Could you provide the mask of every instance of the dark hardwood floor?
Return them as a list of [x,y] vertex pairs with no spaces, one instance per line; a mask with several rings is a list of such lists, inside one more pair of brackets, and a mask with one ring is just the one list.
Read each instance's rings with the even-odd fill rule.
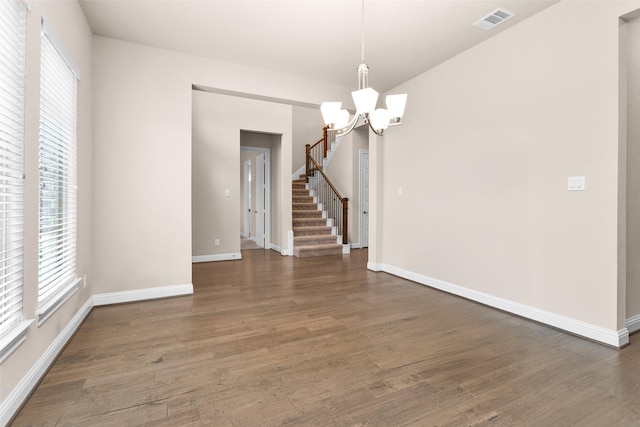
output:
[[13,426],[200,426],[317,426],[488,425],[511,426],[640,426],[640,346],[636,344],[617,350],[386,274],[366,271],[367,250],[354,250],[350,255],[297,259],[262,250],[242,252],[243,260],[193,265],[194,296],[95,308],[13,422]]

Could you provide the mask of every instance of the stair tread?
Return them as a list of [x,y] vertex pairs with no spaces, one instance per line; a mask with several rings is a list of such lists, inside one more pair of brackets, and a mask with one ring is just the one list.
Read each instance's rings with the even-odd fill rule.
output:
[[293,227],[294,239],[297,237],[308,236],[335,236],[335,234],[332,234],[332,227],[316,226],[318,227]]
[[320,245],[304,246],[294,247],[294,255],[298,257],[318,256],[333,255],[342,255],[342,244],[326,244],[324,245]]
[[[298,243],[317,242],[315,241],[322,242],[326,240],[327,244],[332,243],[337,243],[337,236],[324,234],[317,235],[306,235],[294,236],[294,244]],[[317,244],[322,244],[321,242]]]
[[322,212],[317,210],[292,210],[293,217],[294,219],[299,218],[322,218]]
[[318,210],[317,208],[317,204],[312,202],[308,203],[299,203],[295,202],[291,205],[294,210]]
[[328,243],[324,244],[306,245],[299,246],[297,247],[307,249],[312,248],[325,249],[329,249],[338,247],[342,248],[342,244],[336,243]]

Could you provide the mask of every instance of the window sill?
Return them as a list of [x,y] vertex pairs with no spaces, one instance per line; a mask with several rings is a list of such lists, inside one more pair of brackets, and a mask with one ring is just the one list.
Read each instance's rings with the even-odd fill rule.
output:
[[40,326],[59,308],[74,294],[78,291],[79,285],[83,278],[75,278],[72,282],[63,289],[53,298],[44,305],[36,310],[35,314],[38,327]]
[[0,340],[0,365],[24,342],[26,338],[27,331],[34,320],[32,319],[23,321],[12,329],[10,333]]

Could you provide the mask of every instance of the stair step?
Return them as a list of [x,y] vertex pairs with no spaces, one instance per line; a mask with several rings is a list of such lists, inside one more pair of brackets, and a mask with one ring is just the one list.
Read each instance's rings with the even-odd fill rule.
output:
[[294,211],[297,210],[318,210],[318,208],[317,204],[312,202],[310,203],[305,203],[293,202],[292,204],[292,208]]
[[322,218],[322,212],[318,210],[292,210],[292,215],[294,219],[301,218]]
[[326,218],[322,218],[323,212],[318,209],[318,204],[315,202],[311,192],[306,187],[307,184],[306,175],[302,174],[300,178],[292,180],[292,218],[294,238],[293,247],[295,257],[311,257],[329,255],[342,255],[343,249],[343,245],[338,243],[339,236],[333,235],[333,227],[330,226],[331,222]]
[[331,235],[332,231],[332,227],[326,225],[326,220],[325,225],[319,226],[311,226],[293,227],[294,238],[299,236],[320,235]]
[[305,195],[307,196],[293,196],[292,198],[292,202],[295,203],[314,203],[313,198],[313,196]]
[[342,245],[338,244],[327,244],[325,245],[318,245],[295,247],[294,245],[294,255],[298,257],[310,257],[314,256],[335,255],[342,255]]
[[327,226],[327,218],[307,218],[303,217],[297,218],[292,218],[292,223],[293,227],[318,227]]
[[328,235],[316,235],[294,236],[294,247],[298,247],[314,245],[319,245],[334,244],[338,243],[337,236],[333,235]]

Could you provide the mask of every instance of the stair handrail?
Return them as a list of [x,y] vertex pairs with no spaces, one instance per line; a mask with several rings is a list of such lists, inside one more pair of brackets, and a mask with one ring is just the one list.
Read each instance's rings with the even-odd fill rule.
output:
[[[329,149],[329,145],[336,141],[335,133],[328,133],[328,127],[325,126],[323,129],[323,138],[311,145],[305,145],[308,147],[307,152],[316,153],[315,157],[320,158],[320,148],[322,154],[321,159],[327,158],[327,154]],[[305,171],[307,176],[311,176],[311,165],[309,161],[305,161]],[[324,169],[321,165],[319,169]],[[319,145],[322,144],[322,146]]]
[[[324,141],[326,148],[327,142],[327,129],[325,126],[324,131],[324,137],[313,145],[309,144],[305,145],[306,153],[306,180],[309,184],[309,179],[315,175],[311,172],[319,172],[323,179],[328,185],[336,199],[340,200],[342,207],[342,212],[330,212],[337,217],[341,216],[341,220],[338,226],[342,235],[342,244],[348,244],[348,198],[342,196],[338,191],[330,179],[325,173],[323,169],[312,155],[312,148],[317,146]],[[328,200],[319,200],[324,204],[328,206],[333,204],[328,202]]]

